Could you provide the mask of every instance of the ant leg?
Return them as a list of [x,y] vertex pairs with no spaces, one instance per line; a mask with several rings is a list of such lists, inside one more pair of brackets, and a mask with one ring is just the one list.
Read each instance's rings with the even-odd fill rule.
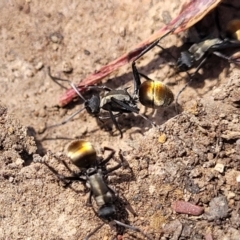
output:
[[92,206],[92,190],[91,192],[90,190],[89,195],[87,199],[86,205],[88,206]]
[[143,77],[147,80],[150,81],[155,81],[153,80],[144,74],[143,74],[139,72],[139,75]]
[[[104,174],[107,175],[112,172],[122,167],[122,166],[126,167],[127,165],[130,169],[128,162],[126,165],[126,162],[122,154],[122,152],[120,149],[119,153],[119,157],[121,161],[120,163],[119,163],[115,166],[111,168],[106,170]],[[104,151],[111,151],[111,152],[108,157],[107,157],[103,160],[102,161],[100,164],[102,166],[106,164],[111,159],[112,159],[116,151],[113,149],[108,147],[104,147]]]
[[[64,184],[69,185],[69,182],[65,182],[69,180],[70,181],[80,181],[84,184],[86,184],[86,178],[85,178],[81,176],[81,172],[79,173],[79,177],[78,175],[67,177],[60,174],[51,166],[48,163],[44,162],[44,165],[48,167],[48,169],[56,175],[58,179],[64,183]],[[64,165],[72,174],[72,172],[65,162],[63,161],[61,161],[65,163]]]
[[87,240],[93,235],[101,228],[102,228],[102,226],[106,223],[103,223],[97,227],[89,234],[83,239],[86,240]]
[[82,177],[78,176],[71,176],[67,177],[67,176],[58,175],[58,178],[61,180],[78,181],[82,181],[80,182],[86,183],[86,179]]
[[134,60],[133,62],[135,65],[135,62],[149,51],[157,45],[160,41],[171,33],[175,31],[175,30],[181,23],[177,24],[176,25],[176,26],[172,28],[172,29],[167,32],[162,36],[153,42],[148,45]]
[[111,97],[111,101],[112,101],[116,104],[118,104],[121,108],[121,110],[131,112],[137,113],[138,115],[139,110],[136,106],[135,108],[130,106],[127,104],[126,104],[123,102],[113,97]]
[[198,72],[201,67],[205,62],[209,56],[208,54],[201,62],[196,69],[195,72],[191,75],[187,72],[186,72],[189,78],[190,78],[188,82],[185,85],[178,93],[176,97],[175,104],[176,112],[178,113],[177,107],[178,103],[178,100],[180,95],[190,84],[193,80],[193,78]]
[[176,61],[177,61],[177,58],[173,56],[170,52],[170,51],[167,50],[159,44],[155,45],[158,47],[163,51],[167,53],[170,57]]
[[132,69],[134,80],[134,95],[137,95],[138,93],[139,88],[141,84],[140,77],[139,78],[139,73],[136,66],[136,61],[145,54],[157,45],[162,38],[168,35],[171,31],[170,31],[162,37],[156,40],[147,47],[136,57],[132,63]]
[[132,65],[132,69],[134,81],[134,96],[138,96],[138,92],[141,84],[139,73],[136,67],[135,62],[133,62]]
[[[98,116],[98,119],[102,122],[104,122],[100,120],[103,120],[110,119],[110,116],[103,116],[105,117],[101,116]],[[118,117],[123,113],[116,113],[118,114],[114,114],[114,117]]]
[[101,167],[102,166],[108,163],[113,157],[116,151],[113,149],[108,147],[104,147],[103,149],[103,153],[106,151],[110,151],[110,154],[104,159],[100,162]]
[[47,129],[60,126],[65,124],[72,119],[78,114],[85,109],[85,108],[86,107],[82,108],[77,111],[70,116],[66,119],[60,123],[52,125],[45,127],[44,131]]
[[136,65],[136,61],[153,48],[158,44],[161,40],[162,39],[171,33],[175,31],[176,28],[180,25],[182,21],[177,24],[170,30],[161,37],[156,40],[148,45],[134,60],[132,63],[132,69],[134,80],[134,95],[137,95],[139,88],[141,84],[137,69],[135,63]]
[[115,126],[118,130],[120,133],[120,138],[124,137],[123,136],[123,134],[116,120],[116,119],[111,110],[109,110],[110,117],[113,122]]
[[216,51],[214,51],[213,54],[228,61],[234,63],[235,62],[234,59],[233,59],[229,56],[225,55],[220,52]]
[[139,113],[139,109],[133,108],[126,104],[121,101],[120,101],[117,99],[112,97],[111,100],[120,106],[123,107],[124,110],[128,110],[129,112],[133,112],[137,114],[143,118],[147,121],[153,126],[156,127],[156,124],[149,119],[145,116]]
[[119,225],[132,230],[140,233],[146,238],[150,240],[152,240],[152,238],[151,238],[146,234],[139,229],[139,228],[126,224],[121,222],[117,220],[113,220],[115,223]]
[[57,84],[61,87],[67,90],[67,87],[64,86],[60,83],[57,81],[62,81],[69,82],[69,80],[65,79],[63,79],[56,77],[51,74],[51,68],[50,67],[46,68],[48,69],[48,74],[51,79]]

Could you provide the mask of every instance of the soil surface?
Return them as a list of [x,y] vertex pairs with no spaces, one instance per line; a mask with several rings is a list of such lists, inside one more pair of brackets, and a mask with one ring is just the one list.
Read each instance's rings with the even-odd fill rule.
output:
[[[179,97],[178,114],[174,104],[162,109],[152,110],[139,105],[140,112],[156,123],[156,128],[136,114],[125,114],[117,119],[123,132],[123,139],[111,121],[98,122],[84,110],[65,125],[43,131],[44,127],[62,122],[83,106],[81,101],[77,101],[64,108],[57,107],[58,99],[65,91],[50,79],[47,68],[51,67],[52,74],[72,81],[76,83],[102,66],[134,48],[137,43],[141,42],[176,16],[180,10],[179,0],[167,1],[144,0],[132,3],[128,1],[32,1],[17,0],[0,2],[1,41],[0,64],[1,68],[0,79],[1,86],[0,119],[0,239],[83,239],[103,222],[95,214],[92,207],[86,206],[88,195],[85,187],[80,181],[67,184],[59,180],[56,173],[68,176],[78,171],[66,156],[66,147],[73,139],[84,139],[91,142],[97,150],[100,157],[102,147],[107,146],[116,150],[115,158],[109,162],[114,167],[121,149],[126,164],[108,177],[107,182],[116,195],[117,219],[140,229],[152,239],[201,239],[236,240],[240,239],[240,154],[240,71],[236,65],[216,57],[210,57],[191,83]],[[160,42],[167,51],[155,48],[140,59],[137,63],[139,70],[151,78],[160,80],[169,85],[175,95],[181,90],[188,80],[186,73],[177,73],[174,64],[181,51],[191,46],[185,42],[200,41],[199,36],[219,36],[226,27],[226,23],[240,15],[240,6],[238,1],[231,1],[235,8],[221,6],[193,29],[177,36],[169,36]],[[111,239],[115,236],[119,239],[146,239],[139,233],[110,224],[106,224],[89,239]],[[100,83],[112,88],[129,88],[128,92],[133,93],[133,79],[130,64],[117,71]],[[68,163],[73,173],[67,170],[62,160]],[[193,204],[181,213],[187,201]],[[214,23],[217,15],[221,29]]]

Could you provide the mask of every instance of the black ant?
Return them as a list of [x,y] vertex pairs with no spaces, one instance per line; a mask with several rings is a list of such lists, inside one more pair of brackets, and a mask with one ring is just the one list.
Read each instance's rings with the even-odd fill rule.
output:
[[[76,115],[85,109],[86,109],[89,114],[101,120],[106,119],[111,119],[114,124],[120,133],[122,139],[123,135],[122,132],[116,120],[116,116],[117,117],[124,113],[135,113],[137,114],[149,122],[154,126],[156,125],[145,116],[139,113],[139,109],[137,106],[137,102],[135,98],[134,98],[128,93],[127,88],[123,89],[119,89],[115,90],[105,86],[100,86],[90,85],[85,87],[86,90],[97,90],[104,93],[102,97],[100,94],[96,94],[92,95],[90,99],[85,99],[78,89],[72,82],[68,80],[55,77],[51,75],[50,68],[48,68],[49,75],[51,79],[59,84],[57,81],[63,81],[68,82],[75,91],[80,98],[84,101],[84,107],[80,109],[73,114],[68,118],[61,123],[46,127],[45,129],[55,127],[62,125],[66,123],[70,120]],[[101,116],[101,109],[106,111],[110,114],[107,116]],[[113,112],[118,112],[114,115]]]
[[[190,80],[187,83],[179,92],[176,97],[175,101],[177,106],[179,96],[190,83],[193,79],[193,76],[196,75],[199,70],[211,54],[213,54],[230,62],[235,62],[235,60],[230,57],[223,54],[221,50],[240,47],[240,20],[233,20],[229,22],[226,33],[226,37],[224,39],[218,38],[208,39],[198,43],[193,44],[187,51],[181,52],[181,54],[177,61],[176,66],[178,72],[186,71],[193,67],[196,63],[200,61],[200,62],[195,71],[192,75],[187,73]],[[156,40],[152,43],[138,55],[132,63],[132,69],[134,77],[134,93],[139,96],[139,100],[143,105],[151,107],[166,106],[173,101],[173,96],[170,89],[164,84],[160,82],[154,81],[150,79],[142,73],[139,73],[135,65],[136,61],[142,56],[156,46],[160,47],[162,50],[166,50],[161,46],[159,44],[160,40],[165,37],[170,33],[174,31],[176,27],[175,27],[164,35],[164,36]],[[144,77],[145,79],[150,80],[141,84],[140,80],[140,76]],[[152,94],[148,94],[148,92],[152,92]],[[175,59],[169,52],[168,53]]]
[[186,71],[190,69],[198,62],[200,62],[197,67],[193,74],[191,75],[190,80],[180,91],[175,99],[177,100],[179,96],[189,84],[193,80],[193,76],[197,74],[199,70],[209,57],[212,54],[218,57],[225,59],[230,62],[237,62],[233,58],[222,53],[221,50],[232,48],[236,48],[240,47],[240,20],[236,19],[228,22],[226,33],[226,37],[222,39],[220,38],[207,39],[202,41],[198,43],[193,44],[187,51],[183,51],[177,61],[177,68],[179,72]]
[[[120,163],[110,169],[106,169],[106,165],[114,156],[116,150],[106,147],[105,146],[104,151],[110,151],[110,153],[105,159],[97,156],[96,151],[91,143],[87,141],[83,140],[77,140],[69,144],[67,151],[67,156],[71,159],[72,163],[78,167],[81,171],[73,176],[68,177],[57,174],[57,172],[50,167],[51,170],[57,175],[60,180],[65,181],[80,181],[89,189],[90,193],[87,202],[88,205],[92,205],[91,199],[93,197],[96,203],[98,210],[93,209],[95,213],[104,223],[99,226],[84,238],[84,240],[87,240],[93,235],[106,223],[114,223],[122,227],[127,228],[140,233],[147,239],[152,239],[144,233],[138,228],[121,222],[117,220],[116,201],[116,197],[114,191],[107,185],[106,181],[108,174],[109,174],[123,166],[123,157],[120,151],[119,155],[122,163]],[[68,169],[70,168],[65,164]]]

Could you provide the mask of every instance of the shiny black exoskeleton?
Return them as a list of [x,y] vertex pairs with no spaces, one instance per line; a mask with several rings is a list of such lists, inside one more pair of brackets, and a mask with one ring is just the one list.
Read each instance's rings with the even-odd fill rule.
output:
[[227,60],[231,62],[232,61],[234,62],[232,58],[221,53],[221,50],[232,48],[236,48],[240,47],[240,21],[239,19],[235,19],[230,21],[227,25],[226,32],[226,37],[222,39],[218,38],[206,39],[198,43],[193,44],[190,48],[186,51],[181,52],[181,55],[177,61],[177,68],[181,71],[186,71],[193,67],[197,62],[200,62],[195,72],[196,73],[209,56],[211,54],[213,54],[219,57]]
[[99,226],[88,235],[84,240],[88,240],[90,236],[94,235],[103,225],[105,223],[113,222],[118,225],[141,233],[147,239],[151,239],[139,229],[135,227],[121,222],[117,220],[116,201],[116,197],[114,192],[107,184],[107,178],[108,174],[120,168],[123,164],[123,158],[121,154],[120,154],[121,163],[119,163],[115,166],[109,169],[106,168],[106,164],[112,159],[115,153],[113,149],[106,147],[105,146],[104,151],[110,151],[109,155],[104,159],[97,156],[96,151],[90,142],[83,140],[77,140],[69,144],[67,151],[67,156],[71,159],[72,163],[78,167],[81,171],[76,175],[67,177],[59,175],[58,176],[60,180],[80,181],[88,188],[90,193],[88,200],[88,204],[92,205],[91,199],[94,199],[97,207],[97,211],[94,210],[98,217],[102,219],[105,222]]
[[[106,119],[111,119],[114,124],[120,133],[122,139],[123,134],[121,130],[116,119],[119,116],[124,113],[135,113],[137,114],[154,125],[148,118],[140,114],[136,99],[131,96],[126,89],[121,89],[115,90],[105,86],[86,86],[86,90],[96,90],[100,92],[100,93],[92,95],[89,99],[85,99],[74,84],[69,80],[53,77],[50,72],[50,67],[49,69],[49,75],[55,82],[59,81],[63,81],[68,82],[75,91],[80,98],[84,101],[84,108],[79,109],[78,111],[73,114],[68,118],[59,124],[52,125],[47,127],[48,128],[56,127],[62,125],[66,123],[70,120],[76,115],[85,109],[86,109],[89,114],[101,120]],[[101,116],[101,110],[107,111],[110,114],[107,116]],[[104,94],[100,95],[101,91]]]
[[183,51],[177,62],[177,67],[179,71],[186,71],[190,69],[198,62],[200,62],[196,69],[195,74],[196,74],[205,61],[206,61],[210,54],[212,54],[229,61],[232,61],[231,57],[227,56],[220,52],[221,50],[240,47],[240,41],[236,40],[231,40],[227,38],[223,39],[223,40],[219,38],[216,38],[212,39],[208,39],[198,43],[193,44],[187,51]]

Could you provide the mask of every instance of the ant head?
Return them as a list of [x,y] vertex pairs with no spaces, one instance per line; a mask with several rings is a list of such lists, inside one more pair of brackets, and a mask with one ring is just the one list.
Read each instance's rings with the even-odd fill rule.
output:
[[193,59],[193,58],[191,54],[187,51],[183,51],[180,56],[177,61],[177,64],[176,64],[179,71],[183,72],[186,71],[192,67],[193,61],[192,63]]
[[84,104],[86,109],[88,113],[92,115],[95,115],[99,114],[100,110],[100,96],[98,95],[92,95],[92,97],[90,99],[86,100]]
[[98,216],[102,219],[106,221],[112,221],[114,219],[116,212],[115,206],[112,204],[107,204],[109,205],[105,205],[101,207],[98,211]]
[[96,165],[97,156],[96,151],[90,142],[82,140],[77,140],[73,142],[69,144],[69,145],[67,148],[67,156],[72,160],[73,164],[80,168],[89,168],[92,166]]

